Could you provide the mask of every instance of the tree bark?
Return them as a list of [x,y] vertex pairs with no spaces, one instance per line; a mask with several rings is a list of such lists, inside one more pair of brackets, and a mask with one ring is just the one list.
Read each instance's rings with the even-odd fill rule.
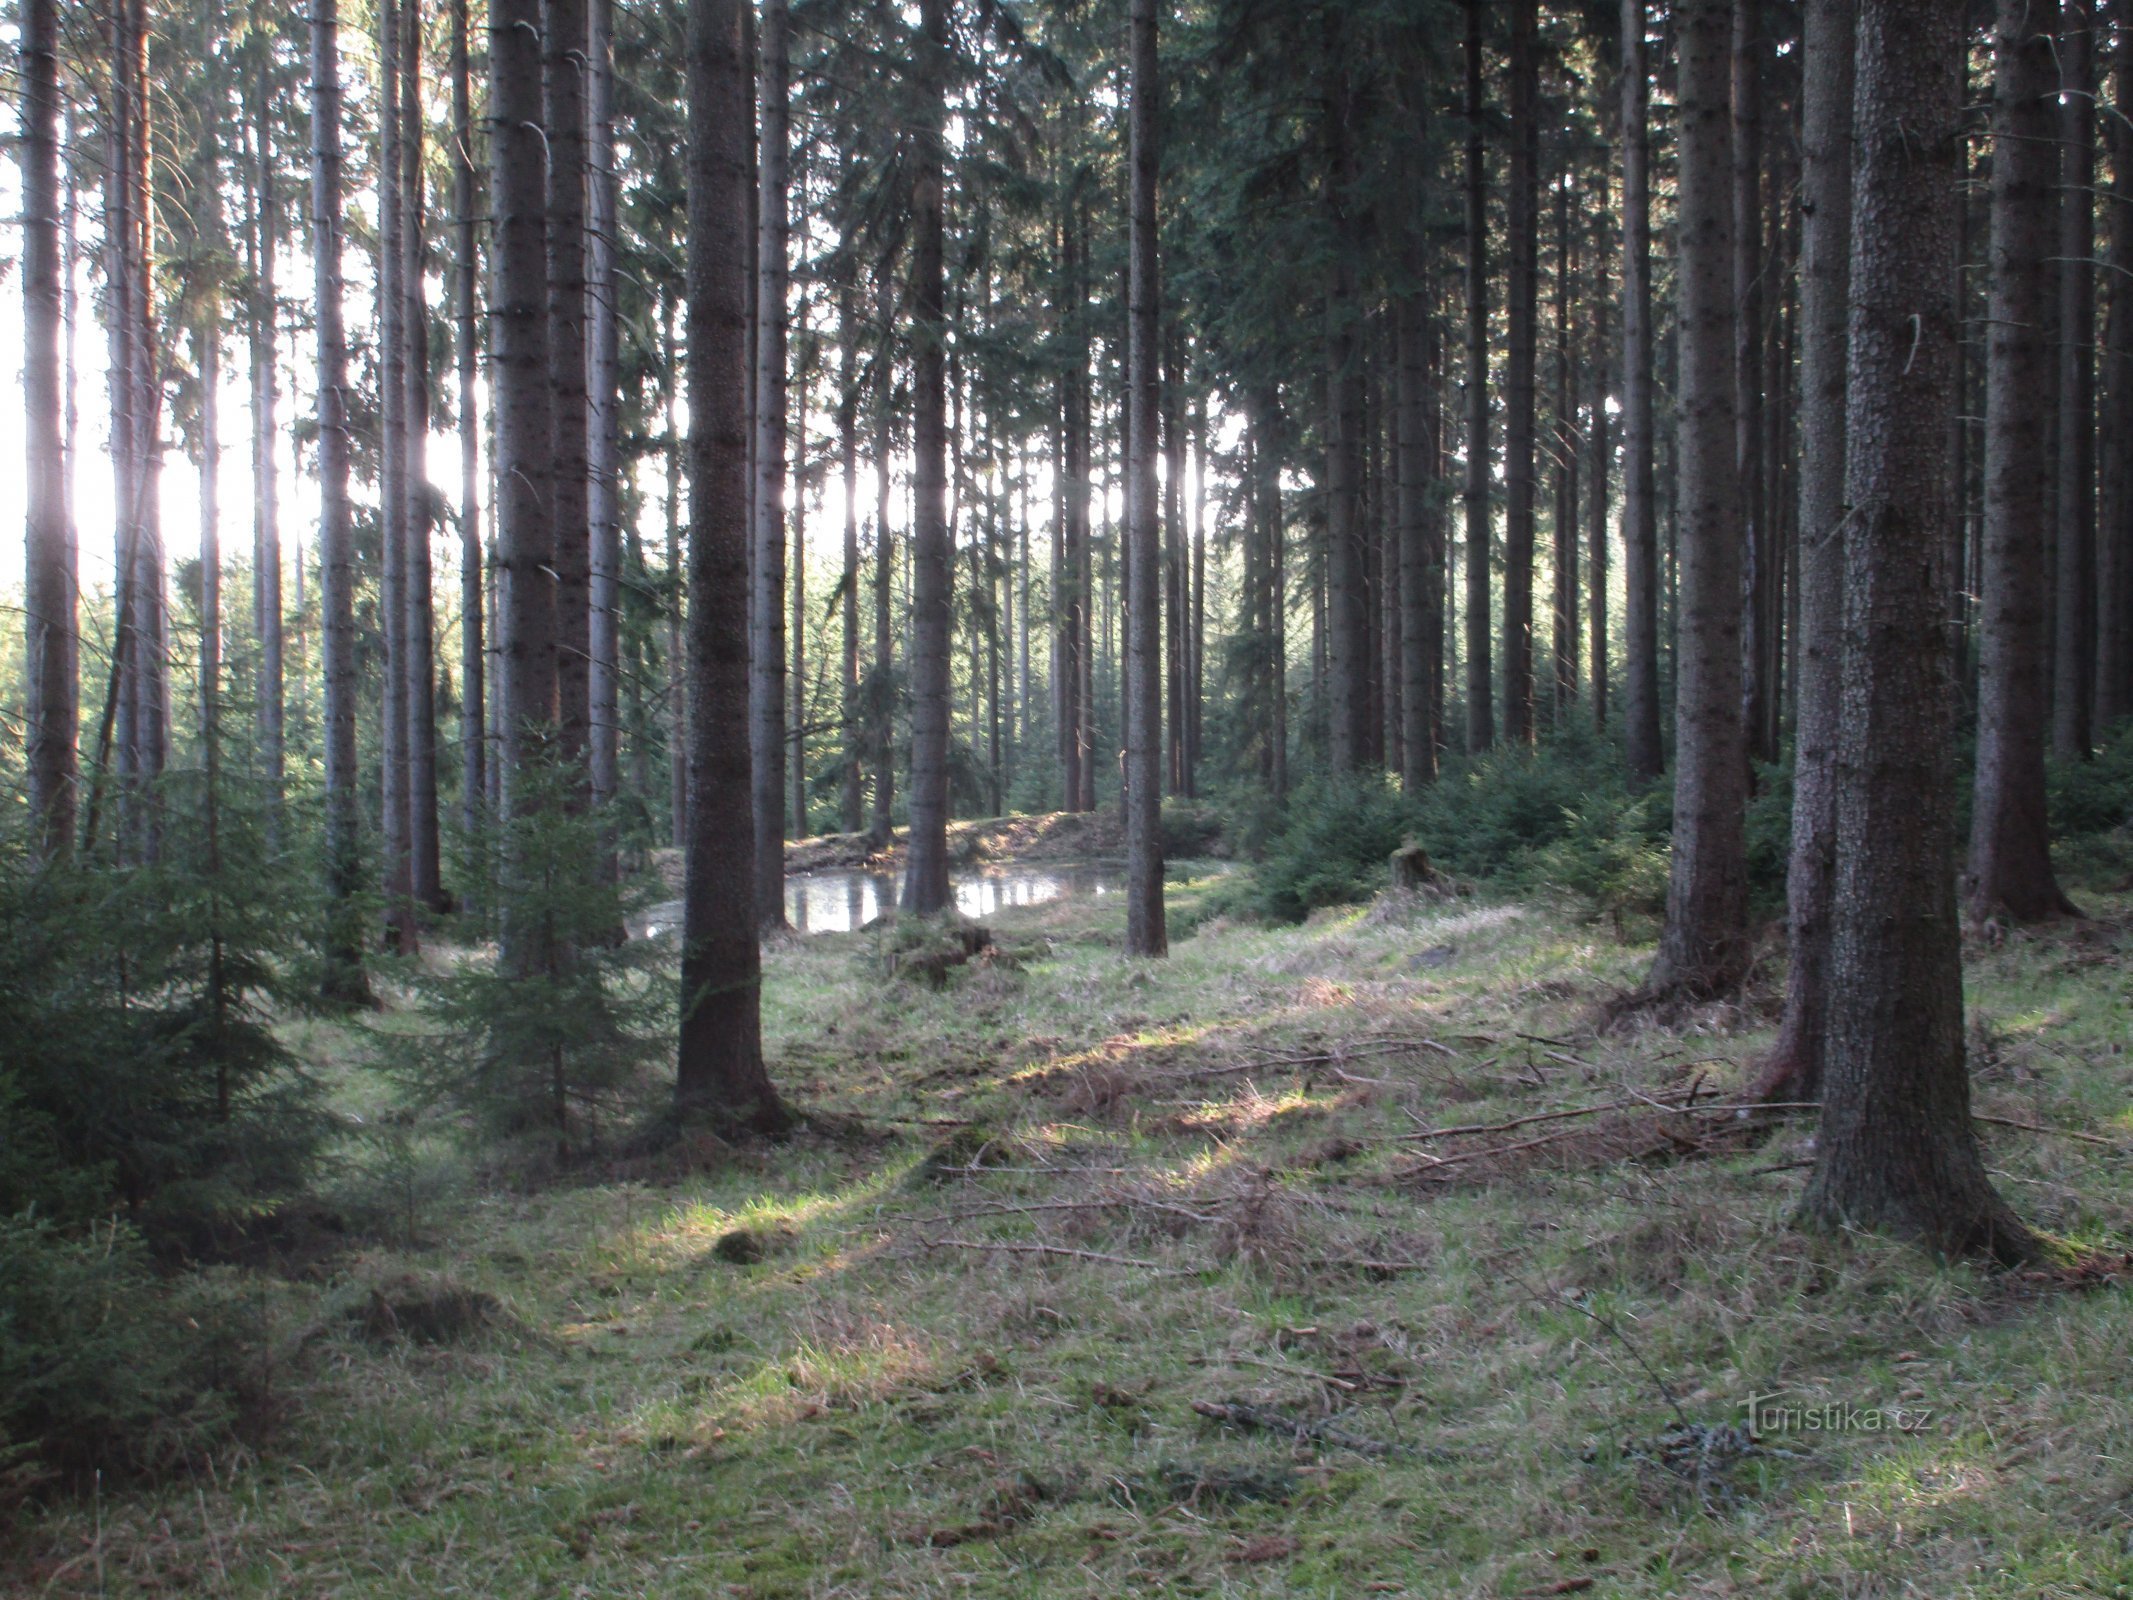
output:
[[318,541],[321,583],[326,872],[329,897],[324,988],[327,999],[347,1005],[367,998],[356,904],[362,885],[356,737],[357,681],[353,612],[354,562],[348,491],[350,444],[347,410],[347,354],[342,309],[342,174],[337,0],[316,0],[311,11],[311,217],[317,357],[317,467],[320,497]]
[[1410,289],[1396,299],[1396,447],[1398,558],[1397,579],[1402,616],[1401,637],[1402,786],[1412,795],[1437,779],[1436,733],[1431,724],[1430,635],[1433,605],[1430,500],[1434,487],[1435,455],[1427,424],[1425,395],[1429,382],[1427,351],[1428,304],[1419,284],[1424,275],[1419,248],[1410,248]]
[[1852,126],[1856,0],[1808,0],[1803,17],[1802,209],[1804,217],[1800,318],[1801,439],[1794,790],[1787,888],[1789,967],[1781,1033],[1762,1081],[1763,1094],[1773,1099],[1814,1100],[1820,1093],[1827,1036],[1831,914],[1836,858],[1836,784],[1847,518],[1844,479],[1852,204]]
[[[1837,858],[1822,1115],[1800,1218],[1814,1228],[1877,1228],[1913,1238],[1938,1253],[2025,1260],[2038,1244],[1993,1192],[1975,1140],[1964,1055],[1960,934],[1954,883],[1953,657],[1945,572],[1953,551],[1944,432],[1958,330],[1952,292],[1963,26],[1959,11],[1936,0],[1863,0],[1858,15],[1846,488],[1851,510],[1844,555],[1844,665],[1837,761]],[[2002,30],[2019,29],[2036,0],[2002,0]]]
[[278,473],[275,455],[279,433],[279,373],[276,338],[279,311],[277,273],[281,217],[271,78],[275,32],[266,25],[256,0],[250,10],[256,56],[250,112],[253,139],[251,268],[252,290],[247,309],[250,355],[253,495],[253,624],[259,654],[255,680],[260,763],[266,783],[269,812],[277,829],[285,784],[286,685],[283,585]]
[[1763,121],[1765,34],[1760,0],[1733,0],[1732,33],[1733,120],[1732,124],[1733,294],[1736,308],[1734,377],[1738,495],[1743,525],[1744,570],[1742,648],[1743,710],[1750,756],[1766,763],[1776,760],[1777,694],[1775,675],[1780,578],[1766,502],[1766,479],[1774,465],[1766,456],[1764,371],[1768,307],[1762,196],[1764,139]]
[[948,0],[920,0],[920,37],[913,42],[918,114],[913,185],[913,259],[912,270],[914,482],[912,638],[912,778],[908,856],[901,903],[905,913],[938,915],[950,905],[946,833],[949,805],[950,634],[952,597],[952,542],[947,519],[943,173],[945,163],[944,122],[949,40]]
[[470,838],[478,833],[486,812],[488,750],[480,450],[481,420],[475,390],[480,347],[479,273],[477,241],[475,139],[470,77],[467,0],[452,0],[450,73],[452,78],[454,250],[458,427],[460,450],[462,827]]
[[[489,318],[494,417],[496,559],[500,592],[500,808],[506,823],[520,822],[534,813],[534,769],[558,754],[558,657],[555,477],[556,433],[551,405],[549,243],[545,206],[548,148],[542,129],[543,112],[539,0],[490,0],[489,103],[492,235]],[[507,913],[501,927],[502,957],[509,968],[526,973],[546,958],[536,921]],[[516,887],[517,863],[506,856],[507,889]]]
[[405,512],[403,594],[408,667],[404,683],[408,777],[410,890],[418,906],[444,911],[437,795],[433,578],[430,536],[437,499],[426,470],[430,417],[428,310],[425,285],[425,201],[421,96],[421,0],[401,0],[401,176],[402,220],[400,282],[404,303],[402,331],[406,349],[403,377],[406,388],[404,420]]
[[1654,359],[1651,292],[1649,78],[1646,57],[1646,0],[1623,0],[1622,135],[1623,207],[1622,303],[1623,311],[1623,524],[1625,590],[1625,667],[1623,715],[1627,764],[1633,782],[1654,782],[1665,769],[1660,724],[1659,667],[1660,572],[1655,490]]
[[1680,129],[1678,314],[1681,365],[1678,424],[1681,616],[1674,823],[1666,926],[1648,984],[1655,995],[1705,997],[1737,985],[1748,964],[1745,815],[1748,756],[1741,712],[1740,591],[1742,524],[1736,456],[1731,141],[1728,80],[1729,0],[1684,0],[1677,12],[1680,59]]
[[619,219],[613,101],[613,0],[587,0],[586,118],[590,136],[587,217],[588,412],[589,646],[590,781],[593,804],[605,812],[620,796],[620,619],[622,563],[620,429],[620,326],[616,269]]
[[1579,268],[1569,219],[1576,173],[1566,172],[1557,186],[1555,289],[1554,301],[1556,382],[1555,407],[1556,494],[1553,520],[1554,552],[1554,583],[1551,638],[1553,661],[1553,709],[1558,727],[1566,724],[1580,685],[1580,471],[1582,451],[1570,310],[1570,283]]
[[870,835],[876,850],[886,849],[893,838],[893,805],[896,763],[894,732],[894,604],[895,548],[891,516],[892,465],[893,315],[893,260],[886,253],[877,268],[877,312],[881,341],[878,353],[874,424],[875,514],[874,671],[876,680],[873,739],[876,767]]
[[2045,802],[2044,750],[2050,710],[2045,681],[2044,578],[2040,533],[2046,513],[2045,411],[2038,398],[2048,391],[2045,260],[2057,243],[2052,225],[2057,126],[2054,0],[2001,0],[1993,117],[1991,285],[1987,347],[1984,532],[1978,740],[1967,899],[1972,917],[2031,921],[2074,912],[2052,873]]
[[379,72],[378,205],[376,288],[379,364],[380,573],[378,611],[385,647],[384,684],[380,707],[381,863],[385,944],[394,952],[413,952],[420,944],[414,895],[411,834],[410,647],[407,604],[410,491],[407,360],[410,344],[405,327],[410,298],[403,287],[405,211],[399,2],[381,0],[376,9]]
[[787,301],[790,215],[787,178],[790,155],[789,64],[789,10],[786,0],[765,0],[757,42],[761,129],[758,160],[753,472],[751,747],[755,792],[756,910],[766,931],[785,927],[783,882],[786,803],[786,633]]
[[66,489],[60,349],[62,282],[60,246],[58,21],[56,0],[23,0],[18,45],[21,77],[24,336],[24,421],[27,445],[25,611],[29,698],[28,763],[39,847],[50,857],[64,857],[74,848],[78,768],[78,581]]
[[570,771],[569,793],[582,805],[588,771],[590,723],[590,630],[589,413],[587,326],[587,159],[586,96],[587,0],[540,0],[543,48],[541,90],[548,153],[545,173],[549,404],[552,445],[548,486],[551,509],[558,756]]
[[2087,0],[2065,0],[2057,63],[2060,84],[2057,285],[2059,340],[2057,352],[2058,411],[2056,521],[2052,754],[2063,761],[2090,754],[2096,630],[2095,360],[2094,189],[2096,114],[2095,20]]
[[1506,408],[1506,525],[1504,591],[1504,733],[1510,742],[1531,745],[1537,733],[1534,636],[1534,565],[1537,483],[1537,391],[1539,239],[1538,188],[1539,145],[1537,0],[1512,0],[1509,66],[1511,154],[1507,201],[1508,274]]
[[1466,266],[1465,621],[1466,734],[1469,753],[1479,753],[1495,743],[1492,673],[1490,447],[1488,376],[1488,226],[1483,84],[1483,9],[1478,0],[1466,0],[1464,53],[1466,78],[1465,225]]
[[689,120],[687,270],[687,333],[690,425],[689,648],[690,793],[676,1098],[678,1114],[728,1130],[771,1134],[792,1122],[764,1070],[760,1025],[760,954],[756,913],[748,711],[749,683],[747,466],[749,419],[745,402],[749,136],[752,121],[748,63],[742,42],[742,0],[689,0],[687,61]]
[[2133,19],[2122,6],[2118,11],[2112,73],[2112,113],[2105,123],[2113,177],[2107,216],[2109,305],[2104,373],[2104,408],[2100,457],[2103,463],[2097,569],[2097,640],[2095,732],[2106,735],[2133,712],[2133,290],[2133,156]]
[[847,833],[857,834],[864,826],[862,707],[860,665],[858,498],[858,415],[861,398],[860,357],[862,331],[858,322],[856,266],[839,286],[839,330],[843,346],[840,394],[837,416],[840,467],[844,493],[841,592],[842,640],[842,696],[845,720],[842,825]]
[[1157,186],[1161,95],[1157,54],[1157,0],[1132,0],[1130,27],[1129,150],[1130,190],[1130,279],[1127,375],[1131,418],[1127,492],[1127,682],[1123,805],[1127,851],[1127,954],[1156,958],[1167,954],[1160,805],[1163,773],[1162,706],[1161,541],[1157,475],[1162,388],[1160,349],[1162,325],[1157,226]]

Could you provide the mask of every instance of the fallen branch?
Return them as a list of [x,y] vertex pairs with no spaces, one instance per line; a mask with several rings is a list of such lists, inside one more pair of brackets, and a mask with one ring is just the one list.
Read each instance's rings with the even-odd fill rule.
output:
[[945,1238],[921,1241],[925,1249],[953,1248],[979,1252],[998,1252],[1078,1259],[1151,1271],[1164,1276],[1196,1276],[1198,1269],[1169,1268],[1152,1261],[1048,1244],[975,1241]]
[[2120,1141],[2078,1130],[2059,1128],[1979,1113],[1973,1113],[1973,1121],[2046,1135],[2055,1136],[2116,1149],[2123,1148]]

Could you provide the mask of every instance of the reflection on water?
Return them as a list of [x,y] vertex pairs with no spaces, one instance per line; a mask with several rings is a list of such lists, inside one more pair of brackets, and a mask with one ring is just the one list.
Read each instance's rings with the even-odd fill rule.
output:
[[[862,927],[896,905],[901,889],[901,875],[839,868],[788,877],[785,887],[787,917],[797,933],[845,932]],[[1008,907],[1038,905],[1069,894],[1105,894],[1119,886],[1121,875],[1113,869],[1063,865],[1042,867],[1009,867],[996,870],[966,869],[951,873],[951,889],[958,912],[980,920]]]
[[[1122,886],[1123,874],[1118,868],[1056,864],[1052,865],[959,869],[951,873],[951,889],[958,912],[979,920],[1011,907],[1034,906],[1071,894],[1104,895]],[[785,885],[786,915],[795,930],[801,933],[848,932],[862,927],[895,906],[901,891],[901,875],[854,869],[830,869],[787,877]],[[680,929],[683,904],[676,900],[653,907],[636,918],[636,933],[645,938]]]

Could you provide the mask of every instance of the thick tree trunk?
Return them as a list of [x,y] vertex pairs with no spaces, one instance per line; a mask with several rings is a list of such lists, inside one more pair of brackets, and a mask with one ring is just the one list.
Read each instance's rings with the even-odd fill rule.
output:
[[1554,580],[1551,639],[1553,660],[1553,709],[1558,727],[1566,723],[1580,687],[1580,472],[1582,452],[1578,394],[1575,379],[1574,341],[1570,326],[1570,285],[1578,265],[1569,221],[1576,174],[1567,172],[1557,186],[1556,246],[1554,312],[1556,345],[1555,432]]
[[[1873,1227],[1912,1237],[1937,1252],[2023,1260],[2038,1244],[1992,1191],[1974,1136],[1964,1055],[1960,934],[1954,883],[1953,666],[1945,571],[1953,550],[1944,438],[1958,328],[1952,289],[1963,23],[1943,0],[1862,0],[1858,21],[1846,490],[1850,508],[1844,558],[1844,685],[1836,767],[1837,858],[1823,1091],[1815,1167],[1800,1205],[1802,1221],[1826,1229]],[[2002,29],[2016,30],[2039,9],[2034,0],[2002,0]]]
[[877,318],[881,336],[874,401],[875,541],[874,639],[875,708],[872,736],[876,766],[870,835],[876,850],[886,849],[893,837],[893,807],[896,761],[894,734],[894,603],[895,549],[891,517],[892,466],[893,314],[893,262],[886,254],[877,269]]
[[2096,624],[2095,360],[2094,188],[2097,72],[2094,17],[2088,0],[2066,0],[2059,40],[2059,232],[2056,264],[2059,343],[2057,354],[2058,413],[2056,519],[2056,585],[2051,752],[2061,760],[2087,757],[2091,744]]
[[1430,637],[1433,603],[1430,501],[1434,486],[1435,454],[1427,423],[1425,395],[1429,382],[1427,351],[1428,302],[1420,287],[1425,274],[1416,249],[1408,263],[1413,286],[1395,300],[1396,384],[1396,519],[1398,531],[1397,583],[1401,613],[1401,774],[1403,789],[1413,795],[1437,779],[1435,731],[1431,724]]
[[620,796],[620,616],[622,563],[620,429],[620,326],[616,264],[619,196],[614,132],[612,19],[614,0],[588,0],[587,124],[590,136],[587,216],[588,362],[589,686],[591,792],[594,805],[605,812]]
[[756,912],[748,712],[749,685],[747,464],[749,421],[745,400],[750,73],[742,41],[742,0],[689,0],[687,63],[689,113],[687,311],[690,428],[689,669],[691,769],[676,1097],[678,1114],[729,1130],[776,1133],[792,1121],[764,1071],[760,1029],[760,953]]
[[377,7],[379,78],[378,240],[376,284],[379,361],[380,578],[378,608],[385,645],[385,680],[380,709],[381,838],[384,933],[387,949],[410,953],[419,946],[419,921],[415,905],[411,838],[410,651],[407,565],[411,522],[407,360],[410,344],[405,325],[411,297],[404,288],[406,212],[403,109],[401,93],[400,4],[383,0]]
[[325,851],[329,898],[324,987],[327,999],[351,1004],[367,997],[356,903],[362,888],[356,728],[358,686],[354,628],[354,557],[348,492],[350,463],[347,354],[342,312],[342,174],[337,0],[317,0],[311,10],[311,200],[317,376],[317,468],[320,498],[318,545],[321,574]]
[[1846,383],[1852,208],[1852,120],[1856,0],[1808,0],[1803,19],[1802,209],[1804,217],[1800,318],[1801,445],[1795,770],[1787,901],[1790,962],[1782,1027],[1761,1087],[1770,1099],[1813,1100],[1819,1096],[1827,1037],[1831,913],[1836,857],[1836,797],[1846,531]]
[[761,127],[758,162],[753,454],[750,739],[755,792],[756,910],[765,930],[784,927],[784,848],[786,805],[786,637],[787,297],[790,214],[787,179],[790,154],[789,69],[789,10],[786,0],[767,0],[762,12],[757,61]]
[[1766,502],[1766,478],[1774,464],[1766,458],[1764,370],[1769,296],[1764,251],[1762,194],[1764,139],[1763,119],[1765,35],[1761,0],[1732,0],[1732,162],[1734,342],[1734,378],[1738,499],[1743,525],[1744,572],[1742,646],[1743,708],[1751,757],[1762,762],[1775,761],[1778,688],[1775,679],[1780,578]]
[[1511,159],[1507,197],[1508,268],[1506,410],[1506,523],[1504,597],[1504,733],[1512,743],[1531,744],[1537,732],[1534,635],[1534,565],[1537,483],[1537,392],[1539,239],[1538,162],[1539,142],[1537,0],[1513,0],[1511,7],[1510,82]]
[[408,775],[410,889],[417,905],[444,911],[437,795],[433,575],[430,539],[437,498],[426,471],[430,416],[428,313],[425,285],[425,209],[421,84],[421,0],[402,0],[400,46],[402,217],[400,285],[405,304],[403,315],[405,409],[403,422],[405,461],[403,605],[408,666],[404,684]]
[[920,37],[914,41],[918,121],[913,189],[913,261],[912,265],[914,484],[912,638],[912,784],[907,871],[901,899],[902,910],[917,915],[937,915],[950,905],[946,833],[949,808],[950,633],[952,598],[952,541],[947,519],[943,174],[949,0],[920,0]]
[[1595,231],[1592,289],[1593,319],[1587,369],[1586,432],[1589,551],[1587,556],[1590,706],[1595,728],[1603,733],[1607,729],[1610,707],[1609,646],[1609,537],[1610,473],[1613,449],[1608,408],[1612,348],[1609,312],[1614,304],[1607,279],[1606,163],[1602,159],[1600,225]]
[[460,446],[462,827],[470,838],[478,832],[486,813],[488,751],[480,453],[481,420],[477,400],[476,380],[480,349],[475,154],[468,40],[468,0],[452,0],[451,62],[453,127],[454,301],[457,314],[456,343],[458,432]]
[[1623,0],[1622,136],[1623,206],[1622,300],[1623,314],[1623,500],[1625,663],[1623,710],[1627,764],[1633,782],[1655,781],[1665,769],[1660,724],[1659,665],[1660,572],[1655,490],[1654,353],[1652,317],[1646,0]]
[[1986,394],[1984,555],[1977,756],[1967,899],[1972,916],[1981,921],[1998,914],[2026,922],[2073,912],[2052,871],[2045,803],[2044,754],[2050,712],[2044,674],[2045,620],[2040,530],[2046,514],[2045,409],[2038,403],[2050,380],[2045,337],[2046,259],[2056,248],[2052,193],[2057,171],[2055,25],[2058,7],[2049,0],[2004,0],[2000,7],[1993,123],[1991,283]]
[[1727,991],[1740,981],[1748,962],[1745,815],[1748,763],[1741,709],[1741,512],[1736,458],[1734,369],[1735,331],[1728,64],[1729,0],[1683,0],[1677,13],[1680,59],[1679,335],[1681,344],[1678,425],[1682,624],[1678,673],[1675,801],[1667,921],[1648,985],[1654,994],[1702,997]]
[[1132,0],[1130,23],[1129,155],[1130,251],[1129,339],[1127,356],[1130,456],[1127,466],[1127,674],[1123,804],[1127,850],[1127,954],[1160,958],[1168,950],[1163,891],[1164,863],[1160,814],[1163,766],[1162,714],[1161,541],[1157,476],[1162,389],[1160,350],[1162,322],[1158,258],[1157,187],[1161,94],[1157,56],[1156,0]]
[[[545,209],[548,145],[544,138],[539,0],[490,0],[489,99],[492,234],[489,317],[494,417],[494,519],[498,544],[500,663],[500,808],[506,822],[519,822],[533,814],[534,768],[557,757],[558,696],[555,477],[556,437],[551,400],[548,230]],[[501,928],[503,961],[524,973],[546,958],[536,921],[507,914]],[[518,863],[506,858],[507,886],[515,889]]]
[[22,110],[24,421],[27,443],[25,605],[29,700],[28,758],[32,805],[41,849],[55,858],[71,852],[75,838],[78,718],[77,573],[66,489],[60,349],[62,285],[60,245],[58,29],[56,0],[23,0],[19,39]]
[[1465,189],[1466,304],[1465,629],[1466,731],[1469,754],[1487,749],[1495,740],[1492,667],[1491,568],[1491,460],[1488,382],[1488,228],[1483,83],[1483,8],[1478,0],[1466,0],[1464,41],[1466,112]]
[[844,495],[841,590],[842,646],[842,698],[844,722],[844,779],[842,789],[842,826],[847,833],[857,833],[864,827],[859,610],[860,565],[858,531],[858,416],[860,401],[860,339],[856,274],[839,286],[839,330],[843,345],[840,396],[837,418],[840,468]]
[[552,439],[548,484],[551,511],[558,755],[570,770],[570,794],[583,796],[590,735],[590,622],[589,415],[587,324],[587,161],[586,94],[587,0],[540,0],[543,49],[540,99],[548,146],[545,176],[549,403]]
[[2118,12],[2112,74],[2112,112],[2105,123],[2113,177],[2107,216],[2109,305],[2103,387],[2105,395],[2099,458],[2103,464],[2097,570],[2097,638],[2095,732],[2105,735],[2133,712],[2133,289],[2133,165],[2133,19],[2122,6]]
[[254,226],[252,236],[252,293],[248,309],[251,367],[254,634],[259,653],[255,685],[260,760],[271,815],[278,820],[285,784],[286,686],[283,585],[278,473],[275,456],[279,437],[279,369],[276,343],[278,316],[277,261],[280,245],[280,212],[271,73],[273,33],[264,26],[255,0],[252,25],[259,29],[252,105]]

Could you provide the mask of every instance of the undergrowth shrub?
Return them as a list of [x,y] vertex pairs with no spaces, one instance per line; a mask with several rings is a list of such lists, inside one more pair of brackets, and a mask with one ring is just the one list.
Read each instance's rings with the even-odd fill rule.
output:
[[525,1147],[546,1143],[564,1160],[584,1155],[654,1099],[653,1070],[671,1049],[677,991],[671,943],[627,936],[630,916],[647,898],[603,871],[604,823],[597,813],[564,804],[561,783],[552,775],[528,775],[526,810],[468,848],[471,864],[498,863],[480,899],[497,923],[518,929],[524,956],[514,965],[489,938],[494,927],[468,927],[469,949],[442,967],[412,964],[405,977],[415,1003],[382,1021],[373,1031],[382,1063],[397,1077],[416,1111],[453,1112],[469,1132]]
[[2133,824],[2133,721],[2121,723],[2109,733],[2089,760],[2054,760],[2047,768],[2047,795],[2051,830],[2054,838],[2065,839],[2104,833]]
[[307,896],[290,883],[290,864],[269,847],[260,813],[233,793],[219,796],[211,852],[198,774],[181,774],[132,797],[128,861],[97,855],[43,864],[18,833],[0,837],[0,1468],[0,1503],[62,1475],[154,1473],[215,1444],[242,1412],[257,1330],[227,1279],[179,1266],[245,1246],[260,1224],[305,1191],[331,1126],[313,1079],[287,1051],[270,1024],[287,997],[277,954],[292,945]]

